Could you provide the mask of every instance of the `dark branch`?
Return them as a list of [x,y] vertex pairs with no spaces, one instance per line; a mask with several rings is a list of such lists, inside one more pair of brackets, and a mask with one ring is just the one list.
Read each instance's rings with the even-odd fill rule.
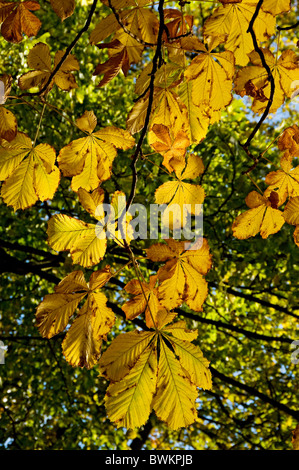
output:
[[249,395],[257,397],[264,402],[269,404],[273,406],[284,413],[293,417],[298,421],[299,419],[299,412],[281,403],[265,394],[250,386],[225,375],[215,369],[210,365],[210,369],[213,376],[219,378],[221,381],[234,386],[239,389],[246,391]]
[[153,60],[153,64],[150,81],[149,88],[148,106],[144,124],[135,152],[132,158],[132,162],[131,166],[133,174],[133,179],[130,193],[126,208],[128,211],[134,199],[136,191],[137,183],[138,178],[136,165],[139,159],[142,154],[142,148],[143,142],[147,132],[150,120],[150,115],[151,115],[154,97],[154,88],[155,76],[159,68],[162,64],[163,59],[162,56],[162,41],[163,33],[165,28],[164,17],[164,0],[160,0],[158,9],[160,17],[160,23],[157,41],[157,46]]

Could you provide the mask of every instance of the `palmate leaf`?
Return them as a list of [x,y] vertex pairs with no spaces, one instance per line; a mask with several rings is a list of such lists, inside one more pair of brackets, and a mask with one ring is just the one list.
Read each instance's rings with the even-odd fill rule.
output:
[[158,290],[156,286],[157,276],[151,276],[148,284],[144,282],[139,282],[139,280],[131,280],[125,287],[126,292],[133,295],[134,297],[122,306],[122,310],[126,313],[126,318],[132,320],[141,314],[145,311],[146,323],[147,327],[152,328],[157,324],[157,319],[159,312],[162,308],[158,298]]
[[[28,66],[34,71],[27,72],[19,78],[19,86],[23,91],[38,86],[42,89],[47,84],[53,69],[52,68],[52,62],[49,46],[43,43],[37,43],[30,51],[28,55]],[[74,71],[78,71],[80,68],[77,59],[71,54],[69,54],[53,78],[46,91],[48,91],[53,87],[54,83],[62,90],[67,91],[78,87],[76,80],[72,73]],[[57,51],[55,55],[54,64],[54,70],[64,55],[64,51]]]
[[[187,330],[184,321],[167,325],[169,316],[171,320],[174,316],[170,314],[163,317],[156,332],[142,332],[136,331],[119,335],[101,357],[99,364],[101,374],[112,382],[107,390],[105,400],[108,417],[119,427],[133,428],[142,426],[147,420],[152,409],[154,409],[158,417],[166,422],[170,429],[176,429],[190,425],[197,419],[196,406],[195,402],[197,395],[196,387],[211,389],[211,376],[208,368],[209,364],[198,347],[188,342],[196,338],[198,332]],[[170,343],[172,348],[176,348],[176,356],[170,347]]]
[[162,243],[152,245],[147,251],[147,257],[153,261],[158,262],[166,262],[165,266],[161,267],[158,272],[158,277],[161,282],[159,289],[159,297],[161,304],[170,310],[180,305],[185,301],[194,311],[201,311],[203,304],[208,293],[208,288],[207,283],[203,276],[210,270],[212,263],[208,243],[206,239],[199,239],[194,244],[168,239],[166,245]]
[[196,205],[203,203],[205,196],[204,189],[199,185],[184,182],[185,179],[194,179],[204,172],[204,166],[201,158],[193,154],[188,157],[187,165],[182,172],[180,164],[178,168],[173,164],[177,177],[177,181],[169,181],[158,187],[155,193],[155,202],[158,204],[168,204],[168,208],[163,213],[162,219],[163,223],[167,223],[167,217],[169,217],[169,225],[172,229],[175,226],[183,226],[186,220],[188,213],[195,214],[196,212]]
[[[242,2],[232,3],[228,3],[216,8],[211,17],[207,19],[204,25],[204,35],[216,37],[223,35],[227,37],[225,46],[226,50],[233,52],[236,60],[236,64],[244,66],[248,63],[248,54],[254,50],[251,34],[248,31],[249,24],[255,12],[259,0],[243,0]],[[258,41],[264,41],[273,34],[275,33],[275,19],[272,14],[260,10],[254,24],[254,30]]]
[[124,150],[128,150],[134,146],[135,142],[132,136],[126,131],[112,126],[93,132],[97,124],[97,119],[92,111],[87,111],[76,121],[78,128],[89,135],[72,142],[62,149],[59,154],[58,159],[59,166],[64,176],[72,176],[72,189],[77,192],[80,187],[89,191],[94,190],[104,181],[110,178],[111,174],[113,161],[117,154],[117,148]]
[[250,209],[237,217],[232,225],[233,235],[239,239],[246,239],[254,236],[260,233],[263,238],[268,238],[269,235],[277,233],[285,222],[282,212],[277,209],[279,202],[279,197],[277,193],[273,191],[267,197],[265,192],[263,196],[255,191],[251,191],[245,199],[247,205]]
[[288,197],[295,197],[299,196],[299,166],[293,169],[290,161],[282,157],[281,162],[281,170],[276,171],[268,173],[265,179],[265,181],[268,186],[267,190],[265,192],[265,196],[269,196],[273,190],[278,194],[279,198],[279,203],[280,205],[284,203]]
[[199,107],[204,111],[207,107],[215,111],[223,110],[232,100],[232,88],[233,84],[232,79],[234,75],[234,64],[235,62],[233,53],[229,51],[218,53],[212,52],[219,44],[223,42],[224,38],[220,36],[219,38],[212,38],[209,42],[208,50],[201,43],[200,54],[195,57],[185,71],[185,78],[189,81],[193,81],[192,93],[191,97],[194,104]]
[[187,148],[190,144],[190,142],[186,133],[183,128],[180,130],[172,137],[168,128],[163,124],[154,124],[152,127],[152,132],[149,136],[149,142],[153,149],[154,149],[164,157],[162,163],[167,169],[170,173],[177,169],[183,169],[185,166],[185,156]]
[[[252,108],[254,112],[261,114],[265,109],[271,93],[271,87],[268,75],[262,64],[261,59],[255,50],[248,55],[252,64],[241,69],[237,74],[235,81],[235,91],[242,96],[247,95],[254,97]],[[273,99],[273,103],[269,112],[274,112],[284,103],[285,97],[291,97],[294,90],[292,87],[294,83],[298,83],[299,79],[299,66],[298,57],[293,50],[284,50],[277,61],[272,52],[267,49],[263,49],[263,53],[266,61],[271,70],[275,85],[275,89]],[[252,92],[252,85],[254,88],[254,92]],[[261,90],[261,94],[256,92]]]
[[279,150],[284,151],[283,158],[289,160],[291,163],[294,157],[299,157],[299,127],[295,124],[285,129],[285,130],[280,137],[278,141],[278,146]]
[[21,42],[23,38],[23,33],[29,37],[36,36],[41,26],[41,21],[30,11],[36,11],[40,9],[40,6],[38,2],[34,0],[26,0],[21,2],[7,1],[0,1],[0,21],[2,22],[1,33],[6,40],[10,42],[17,43]]
[[96,189],[90,194],[84,189],[80,188],[78,192],[79,200],[82,205],[98,222],[96,225],[87,223],[63,214],[54,215],[48,222],[48,243],[55,251],[70,251],[72,258],[74,264],[78,264],[85,267],[89,267],[98,263],[105,256],[107,245],[107,236],[108,232],[115,242],[121,246],[124,246],[123,240],[124,236],[129,244],[132,237],[132,229],[130,225],[131,216],[127,215],[120,223],[118,219],[119,215],[117,205],[117,201],[122,200],[126,196],[120,192],[115,192],[112,198],[111,204],[115,209],[115,222],[114,219],[114,214],[111,213],[107,220],[103,209],[104,191],[100,188]]
[[111,329],[115,320],[113,311],[106,306],[107,298],[100,290],[110,278],[111,274],[109,266],[106,267],[93,273],[92,274],[88,285],[81,270],[77,271],[71,273],[58,284],[55,288],[55,293],[46,295],[44,299],[38,307],[36,313],[37,326],[40,332],[43,337],[50,338],[64,330],[68,324],[71,317],[76,310],[80,302],[87,296],[87,299],[67,333],[62,345],[63,352],[68,362],[74,366],[90,368],[94,366],[100,355],[102,341]]
[[60,181],[60,173],[58,169],[55,165],[56,155],[55,151],[49,144],[40,144],[33,148],[31,140],[27,135],[19,132],[14,140],[9,142],[2,140],[0,148],[0,180],[4,181],[1,190],[1,196],[6,204],[12,206],[15,211],[19,209],[25,209],[33,205],[38,200],[44,201],[48,199],[52,199]]

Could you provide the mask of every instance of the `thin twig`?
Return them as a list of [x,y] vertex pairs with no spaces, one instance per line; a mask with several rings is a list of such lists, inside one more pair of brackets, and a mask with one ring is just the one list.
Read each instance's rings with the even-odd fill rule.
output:
[[251,34],[255,52],[256,51],[260,57],[263,66],[267,72],[269,81],[271,86],[270,95],[267,105],[263,114],[251,133],[247,140],[244,144],[240,144],[250,158],[254,159],[254,164],[249,168],[242,173],[246,174],[252,171],[257,165],[259,161],[259,157],[255,158],[251,153],[249,149],[250,144],[259,130],[262,124],[269,114],[273,101],[275,90],[275,83],[273,75],[270,66],[268,65],[262,50],[259,46],[254,29],[254,24],[256,19],[263,4],[263,0],[259,0],[256,9],[252,18],[249,24],[247,32]]
[[148,129],[153,104],[154,94],[154,85],[156,73],[163,62],[162,53],[161,55],[162,45],[162,38],[165,26],[164,19],[164,0],[160,0],[158,9],[160,17],[160,23],[157,41],[157,46],[153,60],[153,65],[151,74],[151,78],[149,88],[149,92],[147,112],[145,119],[144,125],[139,139],[137,145],[135,152],[132,158],[132,162],[131,166],[133,174],[133,178],[130,195],[129,196],[126,207],[127,211],[128,211],[134,199],[136,192],[137,182],[138,178],[136,165],[142,153],[142,145]]
[[77,35],[72,42],[67,48],[61,59],[54,69],[51,73],[48,80],[44,86],[37,92],[31,93],[27,92],[20,95],[19,97],[30,96],[39,96],[43,94],[47,90],[53,79],[60,69],[65,61],[80,39],[83,34],[87,31],[91,23],[92,18],[96,8],[98,0],[94,0],[92,5],[87,19],[85,24],[81,30],[79,31]]

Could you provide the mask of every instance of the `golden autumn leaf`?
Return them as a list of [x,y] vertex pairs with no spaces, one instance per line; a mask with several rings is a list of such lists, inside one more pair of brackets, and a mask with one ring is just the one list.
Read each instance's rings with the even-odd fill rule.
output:
[[[205,137],[207,133],[210,122],[210,117],[206,110],[202,107],[196,106],[192,98],[193,94],[192,90],[195,85],[196,87],[195,81],[184,81],[181,85],[179,89],[179,96],[181,100],[186,107],[188,115],[188,123],[187,134],[189,138],[191,143],[198,143],[202,141]],[[214,111],[210,110],[212,113]]]
[[196,311],[200,311],[208,293],[208,288],[207,283],[203,276],[210,270],[212,263],[207,240],[200,238],[194,244],[169,239],[166,244],[162,243],[155,244],[146,250],[148,259],[157,262],[167,262],[164,266],[159,269],[158,273],[158,277],[161,282],[158,292],[161,304],[170,310],[177,307],[185,302],[192,309]]
[[73,14],[75,7],[75,0],[66,0],[62,1],[58,0],[50,0],[51,5],[55,13],[60,17],[62,21],[69,17]]
[[124,193],[116,192],[112,197],[111,205],[114,209],[114,215],[112,212],[106,216],[103,206],[104,196],[104,191],[100,188],[95,189],[91,194],[84,189],[80,188],[78,192],[80,203],[94,218],[98,220],[97,224],[86,223],[72,217],[62,214],[55,215],[49,220],[47,233],[49,245],[56,251],[70,251],[73,263],[86,267],[92,266],[98,263],[105,256],[107,245],[107,237],[112,238],[119,246],[124,246],[124,237],[128,243],[132,238],[132,231],[129,223],[132,217],[127,214],[124,218],[122,211],[118,209],[118,203],[120,206],[125,197]]
[[[171,89],[162,86],[156,88],[150,122],[150,129],[152,129],[155,124],[159,125],[163,125],[167,127],[172,135],[177,135],[180,131],[186,132],[189,126],[188,121],[187,111],[186,107],[180,99],[177,93]],[[149,142],[151,139],[151,132],[149,132]]]
[[17,122],[16,118],[13,113],[1,105],[4,105],[11,90],[12,78],[10,75],[5,74],[0,76],[0,138],[4,139],[8,141],[12,141],[16,137],[17,131]]
[[[170,68],[170,75],[157,72],[157,76],[155,81],[153,101],[151,108],[150,121],[150,130],[155,124],[167,126],[172,135],[176,135],[180,131],[189,129],[188,115],[186,106],[185,105],[174,90],[174,86],[182,70],[175,65]],[[149,90],[142,98],[137,100],[127,118],[127,129],[133,134],[140,131],[144,126],[149,104]],[[149,66],[144,75],[140,75],[140,81],[136,83],[137,90],[147,89],[148,77],[148,73],[151,70]],[[149,135],[149,142],[153,139],[151,129]],[[165,65],[165,72],[168,72]]]
[[182,172],[180,164],[178,168],[175,165],[175,172],[178,180],[173,181],[169,181],[158,187],[155,193],[155,202],[158,204],[168,204],[167,210],[163,213],[162,220],[167,217],[172,213],[172,220],[168,219],[172,227],[173,226],[183,226],[188,213],[196,215],[196,206],[203,203],[205,195],[204,189],[199,185],[184,182],[185,179],[194,179],[204,172],[204,166],[201,158],[194,154],[191,154],[188,158],[187,164],[184,170]]
[[266,12],[270,13],[274,16],[287,12],[291,9],[291,1],[289,0],[264,0],[262,5],[262,9]]
[[281,229],[285,221],[282,212],[277,209],[279,202],[278,194],[273,191],[269,194],[269,197],[264,196],[255,191],[248,194],[245,200],[249,210],[243,213],[236,218],[232,226],[233,234],[237,239],[246,239],[254,236],[260,233],[263,239],[268,238],[269,235],[276,233]]
[[81,188],[91,191],[97,188],[101,182],[105,181],[110,178],[111,174],[113,160],[117,155],[117,149],[127,150],[133,147],[135,143],[134,138],[126,131],[112,126],[93,132],[97,124],[97,119],[92,111],[85,111],[82,117],[77,119],[76,123],[79,129],[88,134],[87,136],[73,141],[61,150],[58,157],[59,166],[64,176],[72,176],[72,189],[77,192]]
[[4,182],[1,188],[1,196],[6,204],[12,206],[15,211],[19,209],[25,209],[33,205],[38,200],[44,201],[48,199],[52,199],[60,181],[60,174],[59,169],[55,166],[56,154],[54,148],[47,144],[40,144],[35,147],[32,146],[31,140],[26,134],[18,132],[16,137],[10,142],[2,140],[0,148],[0,180]]
[[289,127],[283,132],[278,141],[278,146],[279,150],[284,151],[283,158],[287,159],[291,161],[296,157],[299,157],[299,127],[295,124]]
[[67,333],[62,345],[63,352],[67,361],[73,366],[91,368],[95,365],[99,358],[100,354],[102,341],[113,326],[115,319],[113,311],[106,306],[107,298],[100,290],[108,281],[111,276],[110,267],[106,266],[104,269],[93,272],[87,285],[82,271],[76,271],[71,273],[58,284],[55,288],[55,293],[46,295],[44,299],[38,307],[36,313],[36,324],[42,336],[46,338],[50,338],[64,330],[68,324],[70,319],[76,310],[81,301],[87,296],[86,301],[80,310]]
[[294,197],[289,200],[285,207],[283,214],[285,220],[288,224],[295,225],[299,225],[299,197]]
[[[249,56],[252,65],[245,67],[238,72],[235,81],[235,91],[241,96],[248,95],[254,97],[252,108],[253,112],[260,113],[264,112],[270,96],[271,87],[267,72],[263,66],[260,58],[257,52],[253,51]],[[277,60],[269,49],[263,49],[263,53],[266,61],[270,68],[274,79],[275,86],[275,90],[273,99],[273,103],[270,109],[270,113],[276,111],[284,102],[286,96],[290,98],[293,92],[292,85],[294,81],[299,80],[299,57],[291,50],[284,50],[278,60]],[[255,86],[257,90],[262,90],[262,100],[260,95],[255,96],[250,93],[250,88],[247,86],[249,82]]]
[[149,137],[149,142],[152,148],[154,149],[164,157],[162,164],[165,166],[170,173],[179,168],[183,169],[185,166],[185,156],[187,147],[191,144],[184,130],[180,130],[176,135],[172,137],[169,130],[165,125],[161,124],[154,124],[152,128],[152,133]]
[[[236,60],[236,64],[244,66],[248,63],[248,54],[252,52],[254,48],[251,35],[248,31],[249,24],[255,12],[259,0],[243,0],[242,2],[225,4],[215,9],[212,15],[206,21],[204,25],[204,36],[211,36],[215,37],[222,36],[227,36],[225,47],[227,51],[233,52]],[[258,41],[266,41],[271,35],[275,33],[275,19],[272,14],[260,10],[254,24],[254,30]]]
[[201,44],[200,52],[192,61],[185,71],[185,77],[187,82],[192,81],[193,83],[191,97],[194,104],[203,110],[208,107],[215,111],[223,110],[232,100],[232,79],[234,75],[234,56],[232,52],[228,51],[218,53],[212,52],[219,44],[223,42],[223,37],[212,38],[208,43],[208,50]]
[[10,42],[17,43],[21,42],[23,38],[23,34],[25,34],[29,37],[36,36],[41,26],[41,21],[30,11],[36,11],[40,9],[40,6],[38,2],[33,0],[26,0],[21,2],[9,1],[0,1],[0,21],[2,22],[1,33],[6,40]]
[[279,197],[280,204],[283,204],[288,197],[294,197],[299,196],[299,166],[293,169],[290,161],[285,159],[286,158],[281,158],[280,164],[281,166],[281,170],[271,172],[266,175],[265,181],[268,186],[267,190],[265,192],[265,196],[269,196],[272,191],[276,191]]
[[[54,60],[54,67],[52,70],[52,61],[48,45],[41,43],[37,43],[30,51],[28,55],[28,66],[33,70],[26,73],[19,78],[19,86],[23,91],[35,87],[39,87],[41,90],[48,82],[52,72],[57,66],[61,60],[64,54],[64,51],[57,51]],[[55,75],[48,87],[47,92],[52,88],[54,83],[63,91],[70,91],[70,90],[78,87],[76,80],[72,72],[80,69],[77,59],[71,54],[69,54]]]
[[133,298],[123,305],[122,310],[126,313],[126,318],[132,320],[138,316],[145,312],[146,324],[148,328],[154,328],[157,323],[157,320],[159,312],[162,308],[158,298],[158,288],[156,287],[157,277],[156,275],[154,276],[150,276],[149,283],[141,282],[135,279],[126,284],[125,289],[126,293],[132,294]]
[[[106,84],[120,72],[121,68],[126,75],[132,63],[139,63],[145,44],[155,44],[159,27],[159,23],[156,14],[151,10],[143,7],[149,3],[141,2],[128,3],[124,6],[134,8],[122,10],[118,13],[119,17],[119,22],[113,12],[98,23],[95,28],[90,37],[91,44],[96,44],[101,48],[108,47],[109,58],[107,62],[96,67],[95,76],[104,73],[104,77],[98,86],[102,86]],[[99,42],[114,34],[112,42],[99,45]],[[122,2],[117,2],[116,9],[120,9]],[[115,50],[111,46],[115,44]]]
[[[154,12],[145,6],[151,6],[151,2],[144,0],[133,1],[129,2],[129,1],[124,2],[122,1],[112,1],[112,5],[118,10],[127,7],[132,7],[134,8],[124,10],[119,12],[121,21],[130,32],[133,35],[147,43],[155,44],[159,26],[158,18]],[[121,40],[124,45],[128,45],[127,40],[134,45],[140,46],[140,44],[126,33],[119,25],[117,38]],[[97,26],[98,30],[101,30],[101,21]],[[110,5],[107,1],[102,2],[108,6]],[[133,39],[134,43],[130,42]]]
[[[187,330],[184,321],[169,325],[165,321],[156,332],[141,332],[136,330],[116,337],[109,348],[104,352],[99,362],[100,373],[111,382],[107,390],[105,401],[108,417],[119,427],[125,427],[129,429],[142,426],[146,421],[152,409],[154,409],[158,417],[166,422],[171,429],[176,429],[190,425],[197,419],[196,407],[197,387],[211,389],[211,376],[208,368],[209,362],[204,358],[200,349],[189,342],[195,339],[197,335],[196,331]],[[169,346],[169,343],[176,352],[177,358]]]

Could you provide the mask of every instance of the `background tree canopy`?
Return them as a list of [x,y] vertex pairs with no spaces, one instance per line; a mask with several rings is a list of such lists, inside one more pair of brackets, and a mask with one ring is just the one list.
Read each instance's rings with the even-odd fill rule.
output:
[[[0,42],[1,93],[0,120],[1,226],[0,230],[1,288],[0,339],[6,348],[4,364],[0,365],[0,445],[6,449],[292,449],[292,433],[298,422],[298,367],[291,358],[299,318],[298,281],[298,237],[299,214],[299,174],[296,169],[299,154],[298,103],[298,2],[263,0],[207,2],[124,0],[48,2],[48,1],[0,2],[1,33]],[[154,203],[204,203],[204,239],[200,262],[181,253],[179,242],[156,240],[127,240],[120,243],[94,241],[94,208],[121,192],[127,196],[127,204],[140,203],[147,207]],[[75,231],[89,230],[88,234],[65,238],[71,224]],[[137,354],[134,342],[138,336],[146,343]],[[128,357],[128,340],[134,352]]]

